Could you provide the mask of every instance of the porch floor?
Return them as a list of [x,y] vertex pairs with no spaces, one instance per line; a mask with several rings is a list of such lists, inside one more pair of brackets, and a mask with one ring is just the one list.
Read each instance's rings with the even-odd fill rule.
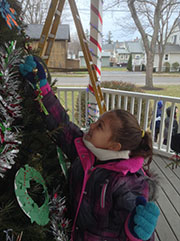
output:
[[156,234],[155,232],[156,237],[155,241],[180,241],[180,165],[176,168],[172,169],[172,167],[167,167],[167,165],[171,162],[167,157],[163,157],[159,155],[154,155],[151,167],[159,176],[160,180],[159,179],[160,185],[158,198],[157,205],[159,206],[161,214],[160,215],[156,229]]

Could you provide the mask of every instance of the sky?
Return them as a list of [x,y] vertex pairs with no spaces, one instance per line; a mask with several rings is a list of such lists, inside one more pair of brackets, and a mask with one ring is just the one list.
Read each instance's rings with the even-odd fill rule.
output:
[[[125,16],[127,13],[128,12],[118,9],[115,7],[114,6],[113,11],[103,11],[102,18],[103,16],[103,27],[102,32],[105,39],[107,39],[108,32],[111,31],[113,39],[113,41],[119,40],[117,41],[124,41],[133,40],[137,37],[139,37],[137,30],[134,34],[124,33],[121,31],[121,27],[119,26],[118,25],[118,18]],[[89,0],[76,0],[77,7],[80,15],[81,21],[85,32],[86,29],[90,30],[90,7],[91,1]],[[76,31],[74,24],[74,23],[71,22],[70,25],[71,30],[71,34]]]

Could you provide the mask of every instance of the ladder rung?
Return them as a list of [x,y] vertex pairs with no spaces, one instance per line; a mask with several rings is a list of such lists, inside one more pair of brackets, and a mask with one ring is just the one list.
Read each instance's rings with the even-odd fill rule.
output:
[[80,19],[79,15],[76,15],[76,17],[79,21]]
[[96,87],[100,86],[100,81],[96,81]]
[[55,35],[51,33],[48,35],[48,37],[53,38],[55,38]]
[[61,13],[57,8],[56,13],[58,16],[61,16]]
[[50,57],[46,55],[47,56],[42,56],[42,59],[48,59]]
[[45,35],[42,35],[39,41],[40,43],[44,43],[45,39]]

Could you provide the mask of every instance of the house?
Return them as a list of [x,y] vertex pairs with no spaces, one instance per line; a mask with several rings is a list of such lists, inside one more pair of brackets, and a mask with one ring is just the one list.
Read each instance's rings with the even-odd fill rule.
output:
[[131,53],[125,48],[118,48],[116,51],[117,66],[124,67],[122,66],[127,66],[128,61]]
[[109,52],[111,53],[110,64],[112,66],[127,66],[127,65],[130,55],[132,55],[132,62],[133,70],[136,71],[142,70],[142,66],[145,62],[145,55],[143,45],[141,40],[137,39],[134,41],[127,41],[121,42],[117,41],[111,44],[106,44],[102,46],[103,52]]
[[[102,46],[102,53],[101,57],[102,63],[102,67],[115,66],[127,66],[128,61],[131,54],[132,54],[132,63],[133,69],[134,71],[138,71],[142,70],[142,66],[145,62],[145,58],[144,49],[141,41],[139,40],[137,41],[130,41],[120,42],[116,41],[115,43],[110,44],[106,44]],[[79,52],[80,66],[85,68],[86,64],[83,55],[82,51]]]
[[[179,71],[180,67],[180,45],[176,44],[167,43],[165,47],[165,53],[163,58],[162,67],[162,71],[169,72],[174,72]],[[154,65],[155,71],[158,71],[159,57],[157,49],[156,51],[154,61]]]
[[[110,66],[111,52],[105,52],[103,51],[101,55],[101,66],[104,67],[108,67]],[[84,55],[82,51],[79,51],[80,67],[86,67],[86,63],[84,57]]]
[[86,67],[86,64],[84,56],[83,51],[79,51],[80,67]]
[[169,37],[167,42],[172,44],[179,45],[180,45],[180,20],[179,18],[177,25],[176,26]]
[[112,44],[103,44],[102,47],[103,52],[102,57],[102,59],[105,55],[105,53],[106,53],[110,54],[109,63],[108,67],[109,66],[116,66],[116,61],[117,63],[116,58],[116,47],[114,43],[110,43]]
[[[56,35],[56,38],[54,43],[52,49],[51,55],[48,63],[48,67],[59,68],[68,68],[73,67],[77,68],[79,64],[79,62],[78,61],[74,61],[68,60],[68,43],[70,40],[70,32],[69,25],[67,24],[66,24],[59,25]],[[30,36],[31,41],[31,45],[33,50],[36,50],[38,46],[38,42],[39,42],[43,27],[43,25],[41,24],[29,24],[26,29],[26,35]]]
[[[170,72],[168,71],[174,72],[179,71],[180,67],[180,18],[176,26],[169,37],[166,44],[163,58],[162,63],[162,71]],[[156,47],[156,50],[154,60],[154,70],[157,71],[158,71],[159,58],[158,54],[158,50]]]
[[103,67],[109,67],[110,66],[111,58],[111,52],[106,52],[102,51],[101,60],[102,60],[101,65]]
[[[143,71],[146,64],[146,57],[144,48],[142,40],[138,39],[137,39],[133,41],[116,42],[111,44],[106,44],[102,46],[102,67],[113,66],[118,66],[122,67],[127,65],[130,55],[132,55],[132,70],[135,71]],[[179,71],[180,69],[180,62],[179,58],[180,54],[180,30],[179,33],[176,38],[172,37],[176,39],[177,43],[179,38],[179,44],[171,43],[166,44],[165,52],[163,60],[163,71]],[[158,51],[157,49],[156,49],[154,61],[154,71],[158,71],[159,58]],[[82,51],[79,54],[80,62],[80,66],[86,66]]]
[[142,70],[142,67],[145,63],[145,53],[142,41],[138,39],[134,41],[127,41],[125,42],[126,48],[132,56],[132,63],[133,71],[138,71]]
[[112,44],[103,44],[102,47],[103,51],[106,52],[110,52],[112,57],[113,55],[115,58],[116,47],[114,43],[110,43]]

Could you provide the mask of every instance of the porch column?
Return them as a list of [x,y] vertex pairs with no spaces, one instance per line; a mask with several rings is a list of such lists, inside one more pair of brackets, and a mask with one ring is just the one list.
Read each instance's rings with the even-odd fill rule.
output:
[[[103,0],[91,0],[91,7],[90,26],[90,50],[92,57],[93,62],[97,75],[98,79],[98,83],[96,84],[100,83],[101,79],[101,63],[102,43],[102,26],[103,22],[102,20],[103,4]],[[92,90],[91,80],[89,80],[89,92],[88,113],[88,119],[89,124],[93,121],[97,119],[99,116],[99,108],[98,108],[96,99],[91,90]]]

